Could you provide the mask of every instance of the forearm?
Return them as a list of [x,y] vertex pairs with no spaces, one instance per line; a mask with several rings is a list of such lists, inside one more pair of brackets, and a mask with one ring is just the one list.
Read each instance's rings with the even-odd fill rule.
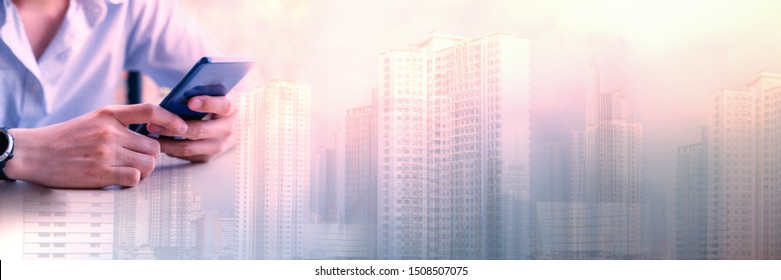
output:
[[10,129],[8,133],[14,137],[14,156],[8,160],[3,170],[7,177],[50,187],[65,188],[100,188],[111,185],[134,186],[143,178],[149,175],[153,170],[161,148],[157,141],[128,130],[127,125],[134,123],[148,123],[163,127],[180,135],[186,131],[186,123],[179,117],[155,105],[145,104],[137,105],[109,106],[89,113],[68,121],[48,126],[26,129]]

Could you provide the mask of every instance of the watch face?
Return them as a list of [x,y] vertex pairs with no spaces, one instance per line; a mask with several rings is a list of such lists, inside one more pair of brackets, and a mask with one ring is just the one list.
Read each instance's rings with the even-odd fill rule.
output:
[[9,144],[8,137],[5,132],[0,132],[0,154],[1,154],[7,150]]

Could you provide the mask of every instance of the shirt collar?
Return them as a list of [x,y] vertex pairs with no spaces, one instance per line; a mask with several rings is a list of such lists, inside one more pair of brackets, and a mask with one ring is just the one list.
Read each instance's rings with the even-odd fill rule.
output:
[[[17,57],[42,84],[44,80],[39,66],[51,57],[56,57],[67,61],[67,55],[63,56],[57,55],[64,52],[74,52],[81,49],[86,38],[94,28],[102,22],[108,13],[108,6],[122,3],[125,0],[70,0],[70,5],[57,35],[52,40],[40,60],[36,61],[27,43],[22,39],[24,30],[21,29],[19,19],[7,12],[13,9],[13,0],[2,0],[3,4],[0,8],[0,39],[6,42]],[[47,112],[51,112],[55,93],[45,90],[44,95]],[[10,29],[8,21],[14,21],[14,29]]]
[[[91,24],[93,25],[105,16],[106,3],[117,5],[126,2],[125,0],[81,0],[87,5],[97,8],[98,13],[93,13],[90,17]],[[0,28],[5,25],[6,21],[6,17],[7,9],[13,4],[12,0],[3,0],[3,5],[0,9]]]

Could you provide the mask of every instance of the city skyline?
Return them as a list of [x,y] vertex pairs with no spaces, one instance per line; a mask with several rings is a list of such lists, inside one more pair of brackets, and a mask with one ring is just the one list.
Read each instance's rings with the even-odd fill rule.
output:
[[[781,144],[777,137],[781,74],[760,72],[745,85],[722,89],[712,93],[712,119],[710,125],[700,129],[700,141],[679,145],[675,164],[678,176],[670,205],[667,241],[671,242],[663,255],[655,255],[639,246],[635,249],[621,244],[640,242],[623,239],[604,239],[615,231],[613,226],[603,230],[593,228],[600,238],[599,243],[619,242],[608,247],[582,247],[594,232],[577,233],[577,221],[599,221],[607,212],[614,216],[600,224],[625,224],[636,215],[622,207],[618,211],[610,204],[606,206],[578,199],[585,194],[577,189],[577,169],[588,170],[573,159],[581,155],[606,152],[578,152],[577,148],[587,150],[586,131],[603,129],[594,124],[601,118],[613,127],[618,120],[631,128],[631,101],[619,90],[604,90],[596,85],[592,93],[603,98],[601,110],[594,102],[592,123],[584,131],[575,131],[572,143],[545,142],[547,186],[553,186],[542,200],[533,199],[530,204],[534,217],[527,257],[562,259],[626,258],[713,259],[777,259],[777,222],[772,215],[777,209],[778,190],[772,184],[780,180],[773,168],[778,158],[772,156]],[[113,192],[68,192],[54,201],[31,189],[25,194],[24,258],[101,259],[245,259],[238,253],[241,241],[237,231],[243,218],[218,213],[201,205],[201,195],[193,190],[190,172],[178,160],[164,159],[162,166],[144,187]],[[285,259],[369,259],[394,257],[382,255],[372,236],[380,230],[366,215],[350,216],[349,205],[372,191],[362,186],[372,184],[373,172],[359,161],[348,168],[349,162],[359,159],[376,160],[374,140],[379,131],[375,125],[378,100],[371,104],[347,110],[345,121],[353,124],[344,131],[346,141],[341,141],[345,155],[345,185],[352,181],[353,187],[344,186],[344,204],[335,207],[343,210],[335,215],[337,221],[319,219],[317,204],[311,204],[313,214],[301,224],[300,256],[274,257]],[[585,72],[600,82],[603,72],[595,66]],[[280,80],[272,92],[283,92],[293,83]],[[351,207],[367,210],[373,205],[358,203]],[[268,240],[251,231],[255,243]],[[245,123],[255,131],[257,122],[250,120]],[[332,163],[310,168],[333,169]],[[617,212],[624,212],[627,218],[615,217]],[[241,155],[237,155],[235,164],[241,164]],[[445,236],[457,236],[455,229]],[[243,111],[243,119],[248,113],[262,110]],[[283,123],[285,118],[269,118]],[[587,181],[581,188],[592,188]],[[310,152],[308,157],[316,157],[317,152]],[[317,196],[316,191],[303,196]],[[441,149],[443,145],[426,146]],[[597,195],[599,199],[615,200]],[[447,157],[432,157],[443,161]]]
[[[613,206],[577,200],[584,192],[561,180],[568,177],[572,183],[578,178],[575,158],[586,153],[574,151],[573,143],[549,142],[544,145],[548,160],[549,186],[556,186],[540,200],[533,200],[535,232],[530,232],[529,257],[561,259],[625,258],[716,259],[776,259],[775,219],[767,214],[746,215],[747,211],[775,213],[777,193],[772,183],[780,179],[771,172],[775,158],[767,156],[778,148],[775,117],[780,112],[777,101],[781,96],[781,75],[763,72],[743,87],[726,88],[713,93],[713,125],[701,129],[699,142],[681,145],[678,149],[676,188],[672,195],[667,238],[671,244],[663,255],[652,255],[638,247],[634,255],[623,254],[625,239],[603,239],[614,230],[593,228],[603,242],[620,242],[609,247],[582,247],[594,232],[577,233],[578,221],[599,221],[606,213],[617,214]],[[26,225],[24,250],[26,258],[131,259],[255,258],[238,255],[240,238],[237,232],[242,217],[220,214],[201,206],[201,195],[193,192],[189,172],[179,161],[167,159],[145,187],[101,193],[67,193],[66,199],[51,200],[33,191],[26,193],[24,221]],[[321,220],[317,210],[299,226],[302,230],[301,255],[295,258],[375,259],[389,257],[379,254],[373,235],[381,225],[364,214],[376,205],[358,203],[360,213],[345,205],[335,206],[344,210],[336,215],[338,221]],[[373,104],[348,110],[346,120],[354,124],[343,133],[350,135],[345,142],[346,164],[359,158],[373,160],[375,109]],[[352,168],[344,168],[346,184],[354,180],[353,187],[344,186],[345,204],[361,200],[371,189],[373,172],[365,164],[353,163]],[[602,110],[612,123],[627,116],[628,110]],[[605,96],[611,105],[632,106],[620,95]],[[610,218],[613,223],[623,224],[632,217],[631,211],[624,211],[628,218]],[[266,241],[255,232],[250,232],[256,242]],[[82,231],[85,226],[93,227],[92,233]],[[728,166],[727,172],[719,172],[720,166]],[[596,91],[608,95],[617,91]],[[721,187],[718,182],[733,182]],[[458,231],[452,231],[447,236],[455,236]],[[317,196],[314,191],[304,196]],[[730,166],[740,166],[746,169],[735,169]],[[360,178],[350,172],[362,173]],[[721,157],[729,160],[717,163]],[[333,169],[322,164],[319,168]],[[84,245],[93,249],[83,251]]]

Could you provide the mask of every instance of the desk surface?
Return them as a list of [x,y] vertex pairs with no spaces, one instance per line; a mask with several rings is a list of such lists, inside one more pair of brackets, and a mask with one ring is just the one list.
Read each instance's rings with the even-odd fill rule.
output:
[[[330,224],[300,223],[298,239],[291,242],[282,238],[271,246],[252,230],[247,234],[238,233],[247,222],[236,218],[236,183],[234,150],[206,164],[192,164],[172,158],[164,158],[153,173],[134,188],[109,188],[98,190],[79,190],[51,189],[24,182],[0,183],[0,260],[23,259],[258,259],[263,258],[286,259],[358,259],[369,258],[369,227]],[[264,246],[280,250],[277,255],[259,254]]]

